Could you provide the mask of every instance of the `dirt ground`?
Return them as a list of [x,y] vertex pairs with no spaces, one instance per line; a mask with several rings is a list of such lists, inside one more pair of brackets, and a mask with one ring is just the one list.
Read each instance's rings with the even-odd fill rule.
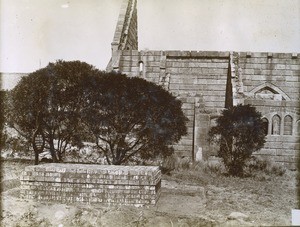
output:
[[288,171],[282,176],[257,178],[239,178],[227,177],[208,173],[202,174],[191,171],[175,171],[168,175],[163,175],[162,192],[160,199],[155,207],[141,208],[126,206],[115,206],[72,204],[62,204],[41,202],[19,199],[20,187],[19,175],[28,163],[13,161],[3,161],[2,166],[2,195],[2,215],[1,222],[2,226],[57,226],[61,227],[74,226],[166,226],[172,227],[177,226],[265,226],[276,226],[291,225],[291,209],[296,208],[296,172]]

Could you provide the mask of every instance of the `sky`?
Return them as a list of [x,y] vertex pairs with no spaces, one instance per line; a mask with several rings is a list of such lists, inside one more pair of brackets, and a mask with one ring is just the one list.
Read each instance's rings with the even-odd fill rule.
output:
[[[234,51],[277,52],[300,53],[300,0],[150,0],[138,0],[138,25],[139,49],[161,50]],[[0,72],[7,73],[29,73],[59,59],[68,60],[81,60],[104,70],[111,56],[111,46],[122,0],[0,0]]]

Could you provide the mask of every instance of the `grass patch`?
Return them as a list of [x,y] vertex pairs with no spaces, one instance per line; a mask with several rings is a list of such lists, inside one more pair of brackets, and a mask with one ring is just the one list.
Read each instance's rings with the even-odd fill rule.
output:
[[[214,177],[219,176],[228,176],[228,173],[222,161],[219,159],[209,161],[191,162],[188,158],[183,158],[179,159],[174,155],[166,158],[161,165],[162,173],[167,175],[174,174],[178,175],[184,174],[185,170],[193,178],[191,179],[197,178],[198,180],[200,174],[203,181],[203,175],[207,174]],[[269,159],[257,157],[253,157],[244,165],[244,175],[240,178],[253,178],[262,181],[267,180],[276,176],[284,176],[287,171],[286,167]]]

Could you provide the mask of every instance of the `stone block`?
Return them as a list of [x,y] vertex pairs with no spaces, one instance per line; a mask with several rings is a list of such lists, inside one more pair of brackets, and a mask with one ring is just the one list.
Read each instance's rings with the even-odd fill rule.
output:
[[256,58],[267,58],[268,57],[268,53],[264,52],[249,52],[251,53],[251,57]]
[[173,50],[175,51],[166,51],[165,53],[167,57],[179,57],[186,56],[190,55],[190,52],[182,53],[184,52],[177,50]]
[[273,53],[269,52],[268,53],[267,57],[270,58],[272,58],[273,57]]
[[285,149],[277,149],[276,151],[276,155],[279,156],[295,156],[295,150],[290,150],[285,147],[283,148]]
[[248,68],[244,70],[244,74],[249,74],[247,75],[252,74],[253,76],[254,72],[254,69]]

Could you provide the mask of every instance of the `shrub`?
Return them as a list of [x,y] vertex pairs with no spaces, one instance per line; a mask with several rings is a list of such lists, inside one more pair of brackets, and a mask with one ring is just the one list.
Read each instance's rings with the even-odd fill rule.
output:
[[270,165],[270,161],[269,159],[259,158],[261,157],[252,156],[245,165],[245,167],[247,167],[250,171],[251,172],[260,170],[261,171],[265,171],[267,167],[268,166]]
[[243,176],[243,169],[247,160],[251,157],[252,153],[262,148],[265,142],[264,122],[262,121],[261,114],[256,111],[255,107],[251,107],[250,105],[239,105],[231,107],[228,109],[223,110],[221,116],[217,118],[217,125],[211,128],[209,132],[209,137],[211,142],[219,144],[220,148],[218,152],[218,156],[221,157],[229,174],[233,176]]
[[173,153],[172,155],[165,157],[162,162],[160,166],[162,173],[166,174],[170,174],[171,171],[176,170],[189,170],[193,165],[190,160],[191,159],[185,158],[179,158],[174,154]]
[[183,158],[179,160],[178,167],[179,169],[188,170],[190,169],[191,165],[191,161],[187,158]]
[[163,174],[170,174],[171,171],[175,170],[175,169],[177,165],[177,159],[175,155],[174,154],[172,155],[165,157],[160,165],[160,170],[161,170]]
[[221,174],[224,172],[224,167],[223,163],[217,162],[206,162],[204,166],[204,172],[208,173],[212,173]]
[[244,175],[254,177],[265,178],[268,176],[281,176],[285,174],[286,170],[286,168],[282,165],[273,161],[268,158],[264,158],[253,156],[245,163],[244,171]]
[[268,169],[267,167],[267,172],[270,174],[272,174],[276,176],[283,176],[285,174],[286,170],[286,168],[282,165],[277,163],[273,163]]

